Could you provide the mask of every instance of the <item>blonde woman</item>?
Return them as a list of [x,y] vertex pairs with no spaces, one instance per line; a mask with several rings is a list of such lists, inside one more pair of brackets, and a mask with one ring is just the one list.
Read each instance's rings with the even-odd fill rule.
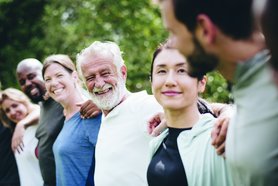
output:
[[[35,137],[35,133],[38,125],[32,125],[27,127],[23,137],[23,145],[20,146],[21,149],[15,152],[16,161],[18,166],[19,173],[21,186],[38,186],[43,185],[42,177],[40,172],[38,160],[36,156],[36,148],[38,141]],[[16,89],[12,88],[8,88],[1,92],[1,97],[0,101],[1,105],[0,116],[2,124],[5,126],[12,129],[23,120],[30,115],[39,112],[39,106],[32,103],[26,95],[22,92]],[[39,115],[36,119],[38,120]]]

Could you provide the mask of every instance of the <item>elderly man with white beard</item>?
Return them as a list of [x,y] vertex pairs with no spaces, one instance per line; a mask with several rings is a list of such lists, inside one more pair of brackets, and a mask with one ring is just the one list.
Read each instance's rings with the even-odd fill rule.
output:
[[77,66],[85,81],[94,103],[102,110],[103,114],[102,122],[99,133],[96,148],[96,161],[94,177],[96,186],[106,186],[143,185],[147,185],[146,176],[146,172],[149,161],[149,143],[151,139],[147,132],[147,124],[149,119],[155,114],[162,111],[162,109],[153,96],[149,95],[144,91],[136,93],[132,93],[127,90],[126,85],[127,70],[121,55],[118,45],[112,42],[102,42],[96,41],[87,48],[82,51],[77,57]]

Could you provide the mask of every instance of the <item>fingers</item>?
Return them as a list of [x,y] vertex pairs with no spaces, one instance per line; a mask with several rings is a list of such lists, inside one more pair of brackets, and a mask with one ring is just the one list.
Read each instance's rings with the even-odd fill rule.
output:
[[216,149],[217,154],[219,155],[223,155],[225,152],[225,143],[228,127],[229,123],[229,119],[228,119],[225,117],[221,118],[218,118],[214,127],[212,131],[211,138],[212,136],[212,144]]
[[222,123],[218,137],[216,139],[216,145],[218,145],[218,146],[223,143],[225,142],[227,133],[228,125],[228,123],[224,121],[223,123],[222,121]]
[[212,130],[211,136],[212,140],[212,145],[214,146],[218,143],[216,143],[218,135],[219,135],[220,131],[220,127],[221,123],[218,122],[218,119],[214,126]]
[[159,124],[160,125],[158,125],[154,128],[153,129],[152,134],[151,132],[151,136],[155,136],[153,137],[160,135],[161,133],[162,132],[166,129],[167,125],[166,124],[166,120],[162,120]]
[[87,118],[91,118],[96,117],[99,113],[100,115],[101,110],[93,111],[95,110],[91,110],[83,113],[82,111],[83,115],[81,113],[81,118],[86,119]]
[[148,132],[151,136],[153,132],[153,131],[159,124],[161,122],[159,114],[154,115],[152,118],[149,119],[148,124],[148,128],[147,126]]
[[219,155],[223,155],[225,151],[225,143],[222,143],[216,150],[217,154]]
[[82,118],[89,118],[97,116],[101,111],[91,100],[87,100],[86,102],[82,103],[78,103],[75,105],[80,106],[80,113]]
[[18,146],[17,151],[20,152],[18,153],[23,152],[24,146],[23,142],[22,144],[21,142]]
[[20,143],[18,143],[12,147],[12,149],[14,153],[17,152],[20,154],[22,151],[23,153],[24,147],[24,143],[22,142]]
[[154,129],[159,123],[160,122],[157,122],[153,117],[152,119],[154,120],[150,120],[148,123],[148,125],[147,129],[149,134],[151,135]]
[[18,148],[20,150],[18,151],[23,151],[24,144],[23,143],[23,133],[20,134],[18,131],[15,131],[13,136],[12,141],[11,147],[14,153]]

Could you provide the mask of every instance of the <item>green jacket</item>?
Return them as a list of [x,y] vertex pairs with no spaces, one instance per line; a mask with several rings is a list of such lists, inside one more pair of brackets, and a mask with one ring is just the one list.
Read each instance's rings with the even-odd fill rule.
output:
[[[217,156],[215,149],[211,144],[211,131],[215,122],[215,118],[209,114],[204,114],[200,116],[199,121],[195,124],[191,130],[187,130],[182,132],[178,137],[177,141],[178,147],[185,170],[188,183],[189,186],[226,186],[233,185],[229,168],[227,166],[226,162],[222,156]],[[150,144],[151,148],[151,157],[156,152],[163,140],[168,134],[168,129],[160,135],[152,140]]]

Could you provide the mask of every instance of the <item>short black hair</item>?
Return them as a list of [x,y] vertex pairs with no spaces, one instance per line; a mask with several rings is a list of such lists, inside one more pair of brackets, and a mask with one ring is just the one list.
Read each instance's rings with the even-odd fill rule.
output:
[[250,37],[255,27],[254,21],[254,17],[252,15],[252,0],[171,0],[173,4],[174,12],[176,18],[181,22],[192,32],[196,28],[197,24],[197,16],[200,14],[204,14],[208,16],[219,28],[223,33],[229,36],[234,39],[246,39]]

